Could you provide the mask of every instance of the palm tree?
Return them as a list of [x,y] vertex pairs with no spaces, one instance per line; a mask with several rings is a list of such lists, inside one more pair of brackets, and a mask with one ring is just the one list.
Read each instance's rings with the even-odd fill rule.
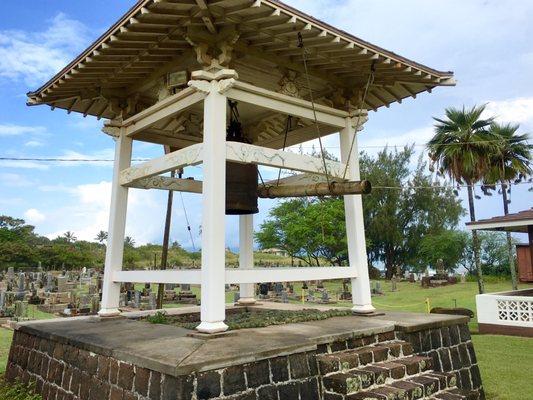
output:
[[65,238],[68,243],[72,243],[76,242],[77,238],[73,232],[69,231],[68,231],[62,236]]
[[[510,185],[512,181],[519,181],[532,174],[531,162],[533,145],[528,144],[528,134],[518,134],[519,125],[493,123],[490,128],[490,133],[495,141],[496,145],[496,151],[491,161],[491,166],[484,181],[489,185],[495,185],[500,183],[505,216],[509,214],[509,201],[507,196],[510,191]],[[507,241],[513,290],[517,290],[516,266],[515,265],[511,234],[507,231]]]
[[134,247],[135,245],[135,241],[132,237],[128,236],[126,236],[124,240],[124,244],[128,247]]
[[100,230],[102,231],[99,231],[95,238],[95,240],[101,244],[105,242],[108,238],[108,234],[106,231]]
[[[481,119],[486,106],[475,106],[470,109],[447,108],[445,111],[446,119],[435,118],[435,135],[427,145],[432,164],[437,165],[440,173],[445,174],[459,184],[466,184],[468,193],[469,212],[471,221],[476,221],[474,202],[474,185],[484,177],[490,165],[490,159],[489,155],[493,153],[494,144],[488,130],[494,119]],[[477,233],[474,229],[472,233],[474,248],[474,260],[478,277],[479,293],[484,293],[484,285],[480,260],[480,245]]]

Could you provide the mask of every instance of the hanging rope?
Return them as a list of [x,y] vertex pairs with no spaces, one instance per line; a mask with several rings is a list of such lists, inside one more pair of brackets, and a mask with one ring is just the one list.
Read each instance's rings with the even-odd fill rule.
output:
[[366,101],[370,86],[374,83],[376,66],[374,61],[371,66],[371,70],[368,79],[359,107],[358,111],[357,122],[355,128],[355,132],[352,139],[351,144],[349,151],[347,161],[346,159],[345,167],[343,175],[343,179],[345,181],[348,170],[353,150],[357,136],[357,132],[360,126],[362,109]]
[[[283,147],[283,152],[284,150],[285,152],[288,134],[288,133],[292,124],[292,116],[290,115],[288,115],[287,119],[285,132],[284,136]],[[281,176],[282,168],[279,168],[277,182],[276,186],[279,186]]]
[[318,121],[316,109],[314,99],[313,92],[308,71],[307,60],[307,51],[305,47],[302,34],[299,31],[298,36],[298,47],[302,49],[302,53],[304,68],[305,73],[310,97],[310,101],[312,105],[314,120],[319,142],[325,175],[328,187],[331,185],[327,168],[327,164],[325,156],[325,152],[323,147],[322,138]]
[[[187,226],[187,230],[188,230],[192,246],[194,252],[196,252],[196,250],[191,228],[190,224],[186,207],[184,201],[183,196],[181,190],[179,193],[185,218]],[[183,169],[180,169],[178,175],[180,180],[181,178],[182,180],[183,173]]]

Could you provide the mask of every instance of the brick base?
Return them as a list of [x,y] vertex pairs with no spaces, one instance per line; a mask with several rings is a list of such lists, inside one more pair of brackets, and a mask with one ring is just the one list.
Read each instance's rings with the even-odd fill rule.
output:
[[467,324],[406,333],[399,331],[317,345],[316,350],[271,358],[215,370],[194,373],[184,376],[172,376],[144,368],[110,357],[92,353],[82,349],[20,331],[16,331],[10,351],[6,376],[8,380],[35,384],[36,392],[42,395],[44,400],[205,400],[213,399],[236,400],[323,400],[322,381],[317,362],[317,355],[341,351],[393,340],[404,340],[411,343],[416,354],[432,357],[435,371],[456,373],[458,387],[467,390],[476,390],[483,397],[480,374]]

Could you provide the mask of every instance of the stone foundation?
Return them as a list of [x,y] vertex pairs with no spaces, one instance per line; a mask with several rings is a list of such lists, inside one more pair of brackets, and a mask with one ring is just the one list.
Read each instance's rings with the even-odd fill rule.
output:
[[[326,397],[323,385],[324,372],[319,369],[320,357],[356,350],[370,355],[367,367],[381,360],[383,344],[392,348],[396,341],[408,342],[416,354],[431,357],[433,370],[455,373],[458,388],[470,392],[473,398],[483,398],[481,380],[474,350],[465,320],[457,317],[445,317],[428,328],[411,324],[357,317],[332,318],[339,321],[338,334],[332,334],[332,320],[239,331],[225,337],[204,340],[183,336],[182,330],[176,331],[181,336],[166,342],[162,351],[173,352],[172,344],[178,346],[187,344],[191,349],[178,364],[169,360],[166,367],[157,354],[157,343],[153,347],[148,343],[141,356],[108,345],[105,338],[100,338],[88,333],[86,339],[50,332],[54,322],[22,325],[16,330],[9,357],[6,378],[10,381],[20,380],[25,383],[34,383],[36,390],[46,400],[206,400],[210,399],[245,400],[320,400],[328,398],[349,399],[353,397]],[[299,347],[283,340],[283,336],[293,335],[298,326],[307,331]],[[241,335],[254,335],[257,340],[255,353],[244,344],[238,355]],[[146,325],[142,322],[132,321],[127,325],[142,329],[164,329],[158,325]],[[112,323],[108,322],[102,328],[102,335],[109,335]],[[85,319],[74,324],[95,324],[95,319]],[[352,332],[346,331],[346,321],[355,323]],[[273,335],[278,342],[277,347],[268,342]],[[365,324],[374,327],[362,329]],[[203,353],[207,356],[200,363]]]

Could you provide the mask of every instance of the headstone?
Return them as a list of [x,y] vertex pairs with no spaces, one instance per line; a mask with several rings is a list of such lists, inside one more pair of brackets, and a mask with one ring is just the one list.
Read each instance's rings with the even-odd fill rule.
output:
[[140,308],[141,300],[141,292],[136,290],[134,293],[134,308]]
[[17,300],[23,300],[25,295],[25,275],[24,273],[20,273],[19,275],[17,292],[16,296]]
[[189,284],[181,284],[180,287],[181,291],[185,291],[187,292],[191,291],[191,285]]
[[325,303],[329,303],[330,299],[329,292],[328,294],[327,290],[324,290],[323,292],[322,290],[322,294],[321,301]]
[[15,276],[14,271],[14,267],[8,267],[7,278],[9,280],[13,280]]
[[126,305],[127,297],[127,293],[120,293],[119,302],[119,307],[125,307]]
[[0,313],[2,313],[5,311],[6,305],[6,293],[5,291],[1,291],[0,294]]
[[150,310],[154,310],[157,309],[157,297],[155,293],[151,292],[149,295],[149,308]]
[[53,276],[49,271],[46,276],[46,282],[45,291],[48,292],[52,292],[53,290]]
[[284,303],[289,303],[289,297],[287,291],[284,290],[281,294],[281,302]]
[[391,290],[392,292],[396,292],[398,290],[397,285],[397,279],[396,275],[392,275],[394,276],[391,279]]
[[99,302],[99,297],[98,295],[95,295],[91,296],[91,307],[90,305],[91,310],[91,314],[97,314],[99,310],[100,303]]
[[269,289],[268,284],[264,283],[262,283],[259,285],[259,289],[260,295],[265,296],[269,295],[268,294]]
[[274,291],[276,296],[281,296],[282,291],[283,293],[284,288],[282,283],[276,283],[274,286]]
[[68,290],[67,285],[68,280],[66,276],[62,275],[57,278],[57,284],[58,292],[65,292]]
[[15,304],[14,315],[16,320],[18,320],[29,317],[28,316],[28,312],[27,303],[22,301],[16,301]]
[[238,292],[234,292],[234,303],[238,303],[240,299],[240,293]]

